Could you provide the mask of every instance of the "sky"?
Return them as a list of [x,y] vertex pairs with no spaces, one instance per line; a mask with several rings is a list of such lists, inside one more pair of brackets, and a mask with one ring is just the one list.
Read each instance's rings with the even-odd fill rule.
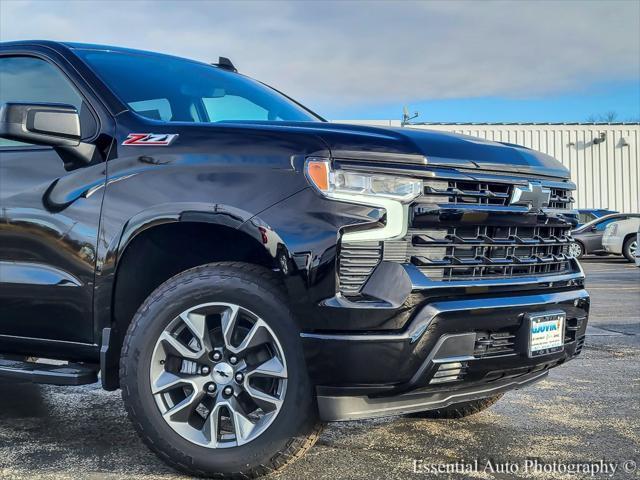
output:
[[123,46],[174,54],[213,63],[220,56],[230,57],[241,72],[268,83],[330,119],[400,119],[403,107],[421,113],[416,122],[581,122],[601,118],[614,111],[616,121],[640,121],[640,0],[492,1],[231,1],[110,1],[0,0],[0,40],[47,39]]

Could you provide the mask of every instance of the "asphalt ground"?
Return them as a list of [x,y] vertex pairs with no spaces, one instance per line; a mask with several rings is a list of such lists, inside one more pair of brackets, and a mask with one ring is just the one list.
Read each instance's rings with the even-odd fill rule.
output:
[[[442,478],[502,479],[513,478],[591,478],[591,474],[578,465],[614,462],[618,466],[594,478],[640,478],[640,468],[633,471],[634,461],[640,466],[640,269],[618,258],[592,258],[583,262],[592,299],[592,312],[585,348],[578,358],[552,371],[546,380],[526,389],[508,393],[490,409],[462,420],[424,420],[399,417],[331,424],[327,427],[316,446],[303,458],[277,477],[281,479],[387,479]],[[73,388],[3,383],[0,387],[0,479],[185,479],[163,464],[139,440],[127,418],[118,392],[106,393],[96,385]],[[568,468],[583,469],[582,473],[565,473]],[[445,473],[434,474],[432,469],[439,469]]]

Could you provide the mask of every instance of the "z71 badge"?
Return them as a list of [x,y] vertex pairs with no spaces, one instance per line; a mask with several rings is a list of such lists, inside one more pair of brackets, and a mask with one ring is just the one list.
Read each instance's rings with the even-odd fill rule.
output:
[[168,146],[178,138],[178,134],[164,134],[142,133],[130,133],[122,144],[122,145],[135,146]]

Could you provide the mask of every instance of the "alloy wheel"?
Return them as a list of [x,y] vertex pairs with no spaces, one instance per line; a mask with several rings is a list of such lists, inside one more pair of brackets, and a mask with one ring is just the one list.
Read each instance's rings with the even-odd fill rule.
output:
[[210,448],[225,448],[243,445],[255,439],[269,427],[280,411],[285,397],[287,382],[287,365],[281,344],[272,329],[256,314],[238,305],[227,303],[206,303],[186,310],[171,321],[163,331],[156,344],[152,356],[150,370],[151,392],[164,419],[173,430],[192,443]]
[[572,242],[569,246],[569,255],[574,258],[577,258],[581,256],[583,252],[581,244],[577,242]]

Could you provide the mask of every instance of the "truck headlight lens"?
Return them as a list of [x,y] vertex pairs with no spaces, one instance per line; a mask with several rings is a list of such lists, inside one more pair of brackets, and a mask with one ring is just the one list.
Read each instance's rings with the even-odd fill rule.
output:
[[342,241],[350,243],[380,241],[405,238],[409,221],[409,204],[422,193],[423,184],[421,180],[408,177],[340,170],[333,170],[327,158],[308,158],[304,169],[308,180],[322,195],[334,200],[381,208],[386,212],[385,226],[355,231],[345,231],[342,236]]
[[422,180],[406,177],[341,170],[332,170],[329,160],[323,159],[309,159],[306,164],[306,175],[312,185],[325,196],[344,200],[346,196],[360,197],[360,196],[388,198],[404,203],[410,202],[422,193]]

